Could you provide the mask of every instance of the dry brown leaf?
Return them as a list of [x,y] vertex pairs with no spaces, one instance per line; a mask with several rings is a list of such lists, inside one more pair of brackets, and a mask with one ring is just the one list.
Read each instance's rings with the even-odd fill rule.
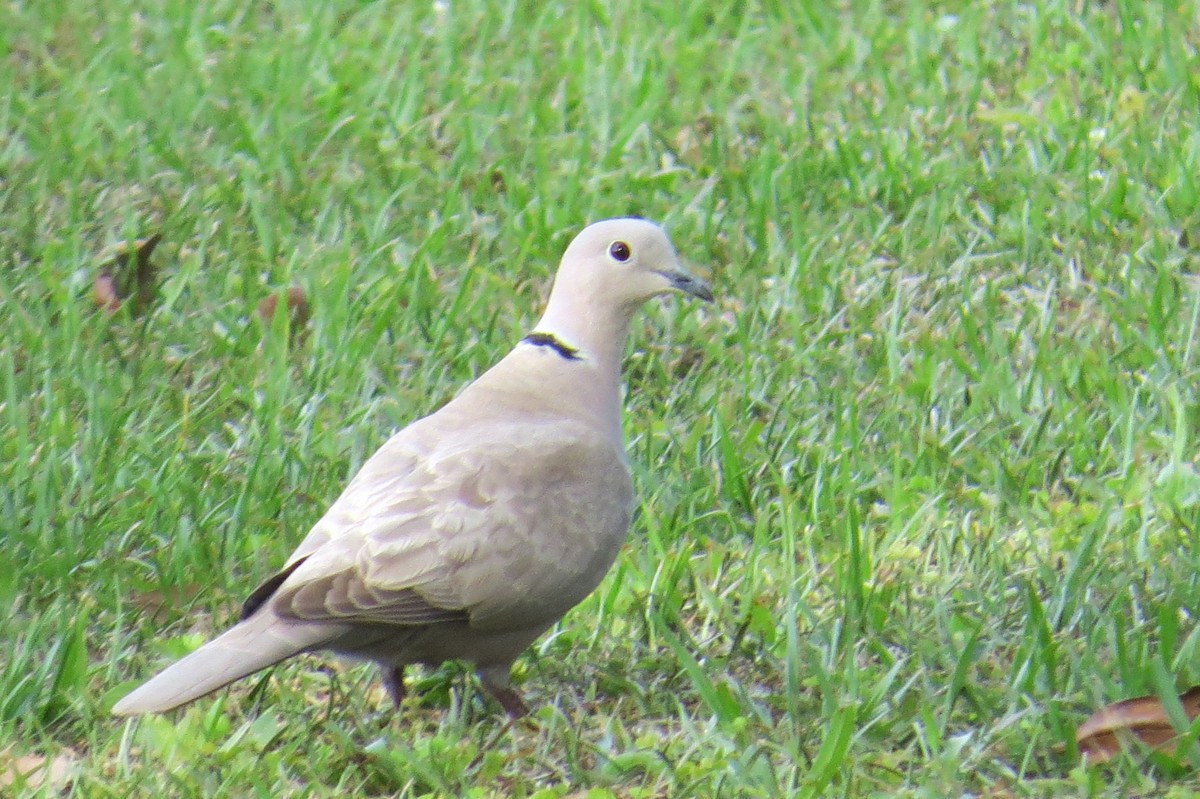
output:
[[[306,325],[311,315],[308,301],[305,292],[299,286],[290,286],[286,292],[286,305],[289,316],[289,328],[293,335]],[[264,325],[269,325],[277,310],[281,292],[275,292],[263,298],[257,306],[256,314]]]
[[[1077,729],[1076,740],[1080,754],[1093,763],[1103,763],[1115,757],[1133,739],[1151,748],[1170,752],[1174,750],[1173,742],[1177,735],[1160,700],[1155,696],[1142,696],[1114,703],[1096,712]],[[1179,700],[1190,722],[1200,715],[1200,686],[1194,686],[1180,696]]]
[[135,316],[143,313],[150,307],[157,291],[157,268],[149,259],[162,236],[156,233],[148,237],[136,240],[131,248],[123,243],[117,246],[114,257],[102,266],[93,284],[93,300],[97,307],[110,312],[116,312],[129,298],[133,300],[131,307]]
[[28,788],[37,788],[47,784],[56,789],[65,788],[71,780],[78,757],[74,751],[66,749],[51,757],[40,755],[15,755],[10,751],[0,753],[0,787],[7,787],[15,785]]
[[121,307],[121,299],[118,295],[113,275],[108,270],[102,270],[95,279],[93,286],[93,298],[97,307],[113,313]]

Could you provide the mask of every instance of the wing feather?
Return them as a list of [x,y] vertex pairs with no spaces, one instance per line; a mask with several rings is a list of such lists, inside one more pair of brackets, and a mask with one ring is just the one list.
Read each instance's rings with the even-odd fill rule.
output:
[[616,445],[580,422],[561,420],[487,425],[431,444],[411,435],[406,442],[389,442],[359,473],[302,545],[271,600],[275,613],[300,620],[419,625],[465,620],[482,629],[503,629],[555,620],[592,590],[612,563],[628,528],[633,493],[624,454]]

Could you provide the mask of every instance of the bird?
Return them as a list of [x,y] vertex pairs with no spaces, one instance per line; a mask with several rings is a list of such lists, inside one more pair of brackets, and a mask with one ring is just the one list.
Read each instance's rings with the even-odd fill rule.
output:
[[654,222],[632,217],[599,221],[584,228],[565,249],[540,321],[510,352],[438,410],[395,433],[363,465],[277,573],[258,586],[243,603],[239,621],[222,634],[172,664],[119,700],[111,710],[119,717],[170,711],[295,655],[322,650],[378,664],[386,691],[398,710],[406,695],[405,668],[457,660],[472,664],[484,688],[511,718],[523,717],[529,709],[510,681],[515,659],[599,585],[626,540],[634,506],[634,492],[622,432],[621,362],[631,321],[640,306],[653,297],[677,292],[712,303],[710,287],[682,264],[666,232]]

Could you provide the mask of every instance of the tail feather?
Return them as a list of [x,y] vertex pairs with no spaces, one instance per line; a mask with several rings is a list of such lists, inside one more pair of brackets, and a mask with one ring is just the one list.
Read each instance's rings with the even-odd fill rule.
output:
[[113,714],[124,716],[167,711],[209,694],[232,682],[335,638],[343,628],[319,624],[308,624],[282,620],[269,611],[263,610],[168,667],[120,700],[113,708]]

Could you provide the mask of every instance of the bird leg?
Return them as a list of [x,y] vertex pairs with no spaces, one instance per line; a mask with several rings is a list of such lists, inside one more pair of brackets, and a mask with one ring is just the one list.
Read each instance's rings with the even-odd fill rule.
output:
[[478,674],[484,687],[501,705],[511,719],[519,719],[529,714],[529,709],[517,691],[512,688],[510,682],[510,667],[502,667],[497,669],[479,669]]
[[404,665],[398,665],[393,667],[381,666],[381,674],[382,682],[389,696],[398,710],[407,695],[404,677]]
[[488,688],[489,692],[501,705],[511,719],[519,719],[529,714],[529,708],[518,693],[513,688]]

